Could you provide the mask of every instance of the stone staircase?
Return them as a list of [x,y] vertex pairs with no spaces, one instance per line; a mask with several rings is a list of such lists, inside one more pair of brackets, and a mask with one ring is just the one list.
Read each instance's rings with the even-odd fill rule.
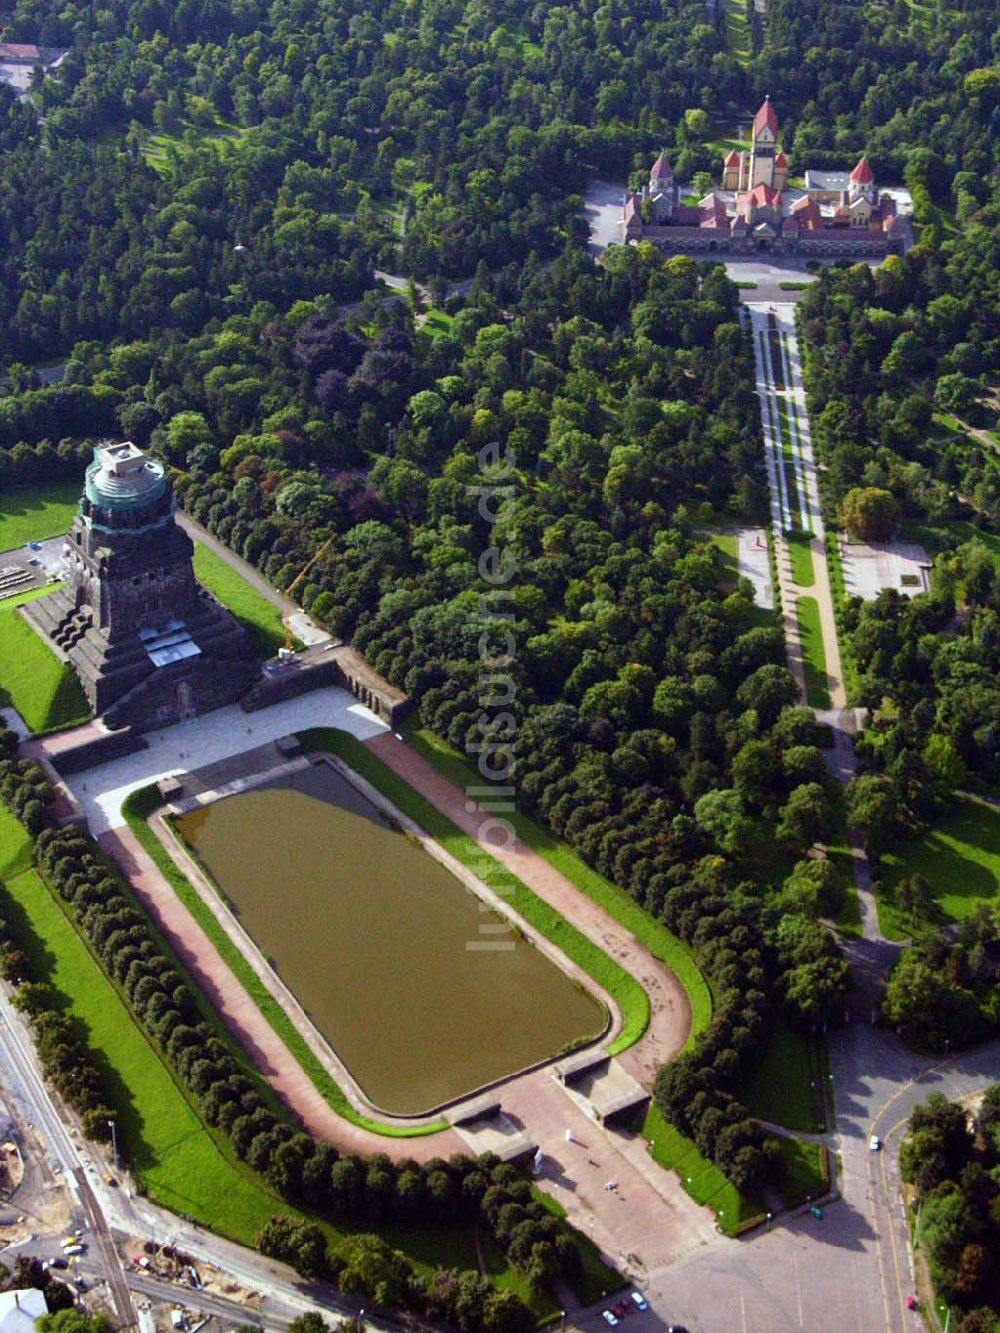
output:
[[53,642],[60,648],[67,653],[79,643],[93,623],[93,613],[89,607],[73,608],[61,617],[51,635]]

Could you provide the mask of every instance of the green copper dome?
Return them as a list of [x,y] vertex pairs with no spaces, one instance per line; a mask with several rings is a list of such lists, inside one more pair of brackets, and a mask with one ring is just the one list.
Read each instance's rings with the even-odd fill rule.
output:
[[103,444],[95,448],[94,462],[86,470],[85,493],[92,504],[115,509],[133,509],[150,505],[166,492],[167,486],[163,464],[149,458],[130,441],[115,445]]

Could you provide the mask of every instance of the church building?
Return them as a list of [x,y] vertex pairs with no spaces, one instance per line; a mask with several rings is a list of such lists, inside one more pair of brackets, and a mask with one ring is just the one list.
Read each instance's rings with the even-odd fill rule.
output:
[[626,196],[622,224],[625,242],[647,238],[665,250],[814,255],[876,256],[903,250],[904,226],[892,196],[878,190],[868,158],[862,157],[850,172],[805,170],[803,186],[789,186],[789,162],[780,145],[778,116],[767,96],[752,121],[750,151],[731,150],[724,159],[721,185],[694,204],[681,203],[684,191],[674,175],[665,153],[661,152],[641,193]]

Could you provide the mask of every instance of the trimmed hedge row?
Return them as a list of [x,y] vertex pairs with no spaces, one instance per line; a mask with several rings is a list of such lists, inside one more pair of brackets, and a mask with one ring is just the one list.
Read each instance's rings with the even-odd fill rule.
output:
[[115,1113],[107,1104],[101,1078],[96,1071],[94,1054],[77,1029],[77,1025],[56,1007],[56,996],[52,989],[37,976],[24,947],[25,943],[15,923],[16,914],[6,893],[0,890],[0,975],[13,985],[12,1004],[25,1014],[31,1027],[43,1072],[64,1101],[80,1116],[84,1133],[93,1140],[106,1141],[109,1136],[109,1121]]

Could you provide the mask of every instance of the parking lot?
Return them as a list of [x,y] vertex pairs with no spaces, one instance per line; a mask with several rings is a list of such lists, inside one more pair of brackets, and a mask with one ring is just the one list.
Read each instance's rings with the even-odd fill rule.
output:
[[65,573],[65,558],[63,553],[67,537],[60,535],[0,553],[0,600],[45,584],[55,579],[61,579]]

